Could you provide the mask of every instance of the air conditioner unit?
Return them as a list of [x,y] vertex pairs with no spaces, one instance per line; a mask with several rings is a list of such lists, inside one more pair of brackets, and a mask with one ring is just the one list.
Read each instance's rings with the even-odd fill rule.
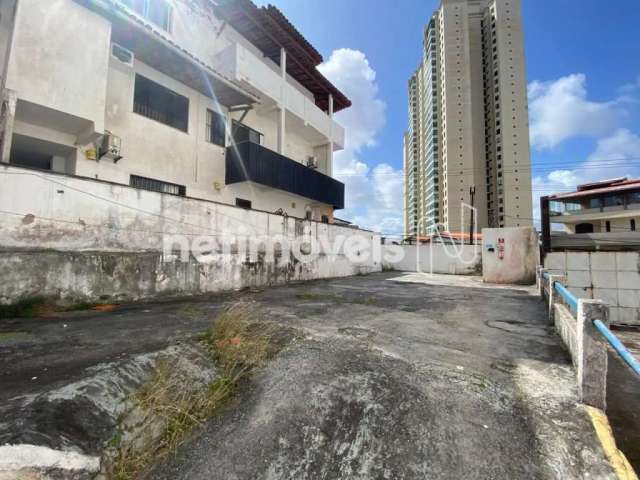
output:
[[98,159],[107,158],[113,160],[115,164],[122,158],[121,153],[121,141],[120,137],[114,135],[110,132],[106,132],[101,138],[98,149]]
[[307,167],[314,169],[318,169],[318,165],[317,158],[313,156],[309,156],[307,160]]
[[132,68],[133,68],[134,64],[134,53],[122,46],[116,43],[111,43],[111,55],[122,63]]

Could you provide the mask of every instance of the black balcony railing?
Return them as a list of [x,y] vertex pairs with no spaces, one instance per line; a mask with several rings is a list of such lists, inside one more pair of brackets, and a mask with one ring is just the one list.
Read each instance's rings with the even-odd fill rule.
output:
[[249,181],[281,190],[320,202],[331,205],[336,209],[344,209],[344,184],[328,176],[255,143],[245,142],[227,148],[225,183],[231,184]]

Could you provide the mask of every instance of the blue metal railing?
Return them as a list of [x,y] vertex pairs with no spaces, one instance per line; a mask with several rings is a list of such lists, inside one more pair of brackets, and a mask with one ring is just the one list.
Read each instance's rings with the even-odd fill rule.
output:
[[[578,305],[578,301],[576,297],[563,285],[560,282],[554,281],[550,287],[554,288],[561,296],[570,307],[573,312],[577,314]],[[542,277],[547,280],[549,280],[550,276],[548,272],[542,272]]]
[[618,338],[601,320],[594,320],[593,323],[596,328],[605,338],[608,342],[621,357],[630,368],[640,377],[640,363]]
[[[640,363],[635,357],[624,345],[612,331],[600,320],[595,319],[592,323],[596,328],[629,367],[640,377]],[[553,287],[562,297],[575,313],[578,309],[578,299],[563,285],[559,282],[555,281]],[[543,272],[542,277],[548,280],[550,276],[548,272]]]
[[560,294],[565,301],[571,308],[576,313],[578,309],[578,301],[576,297],[563,285],[559,282],[554,282],[554,287],[556,291]]

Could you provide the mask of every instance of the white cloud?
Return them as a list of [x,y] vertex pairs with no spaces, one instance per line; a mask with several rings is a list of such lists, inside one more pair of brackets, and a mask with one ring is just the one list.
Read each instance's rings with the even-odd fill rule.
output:
[[636,104],[640,103],[638,96],[640,89],[640,75],[636,79],[636,80],[623,86],[620,90],[620,101],[625,103]]
[[401,232],[403,228],[403,198],[402,194],[403,182],[402,172],[385,163],[379,164],[372,169],[361,158],[364,149],[375,146],[378,135],[385,125],[386,119],[386,104],[380,99],[376,79],[376,73],[371,67],[364,53],[350,49],[340,49],[334,51],[326,62],[317,68],[353,101],[352,107],[336,114],[336,119],[345,129],[345,149],[334,156],[334,171],[337,178],[345,183],[346,194],[345,209],[336,215],[353,221],[361,226],[383,232]]
[[538,223],[540,218],[539,197],[561,192],[574,190],[578,184],[620,177],[640,177],[640,137],[627,129],[621,128],[606,137],[599,140],[594,151],[587,160],[574,169],[568,170],[554,170],[544,176],[538,176],[533,179],[534,217]]
[[562,142],[573,137],[586,136],[599,138],[610,134],[616,130],[620,125],[625,113],[623,105],[630,95],[625,95],[617,99],[607,102],[597,102],[587,99],[586,78],[585,74],[573,74],[554,81],[548,82],[533,81],[528,87],[530,122],[530,131],[531,143],[534,148],[543,149],[553,148]]
[[612,136],[599,140],[596,149],[589,158],[587,162],[596,163],[609,162],[609,165],[619,163],[621,159],[640,159],[640,137],[626,129],[619,129]]

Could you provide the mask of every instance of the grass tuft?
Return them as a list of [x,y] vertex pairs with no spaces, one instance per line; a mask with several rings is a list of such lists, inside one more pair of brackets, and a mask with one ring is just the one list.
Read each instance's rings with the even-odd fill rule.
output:
[[332,300],[338,303],[342,301],[341,297],[331,292],[327,293],[322,293],[307,291],[300,293],[296,294],[296,298],[306,301],[320,301],[325,300],[327,301]]
[[136,404],[150,417],[159,421],[161,425],[161,433],[158,439],[140,449],[133,443],[127,445],[118,437],[117,453],[110,469],[110,479],[125,480],[136,478],[151,465],[176,450],[190,432],[201,425],[227,403],[242,382],[257,368],[263,365],[282,349],[285,340],[292,338],[290,334],[270,323],[262,321],[259,313],[252,305],[236,304],[221,312],[207,331],[200,336],[200,341],[218,367],[220,376],[209,385],[198,385],[188,384],[177,365],[164,359],[157,361],[153,375],[139,390],[135,396]]
[[0,332],[0,343],[4,342],[5,341],[20,340],[28,337],[29,333],[28,332],[20,331],[10,331],[6,332]]
[[24,299],[10,305],[0,305],[0,319],[9,318],[33,318],[53,315],[57,313],[91,310],[106,312],[114,310],[118,306],[111,304],[99,304],[82,301],[62,305],[57,303],[55,299],[37,296]]
[[343,297],[331,292],[325,293],[321,293],[309,291],[296,294],[296,298],[305,301],[332,301],[338,304],[346,304],[348,303],[364,305],[374,305],[377,303],[377,299],[373,297],[355,298]]
[[0,318],[15,318],[24,317],[29,318],[41,315],[50,309],[48,308],[49,302],[43,297],[30,297],[32,298],[27,298],[10,305],[0,305]]
[[224,372],[227,377],[235,377],[241,372],[251,370],[261,366],[279,351],[279,342],[275,341],[275,337],[279,330],[274,324],[264,321],[255,307],[249,304],[240,303],[227,308],[219,314],[212,326],[205,334],[201,336],[201,341]]

